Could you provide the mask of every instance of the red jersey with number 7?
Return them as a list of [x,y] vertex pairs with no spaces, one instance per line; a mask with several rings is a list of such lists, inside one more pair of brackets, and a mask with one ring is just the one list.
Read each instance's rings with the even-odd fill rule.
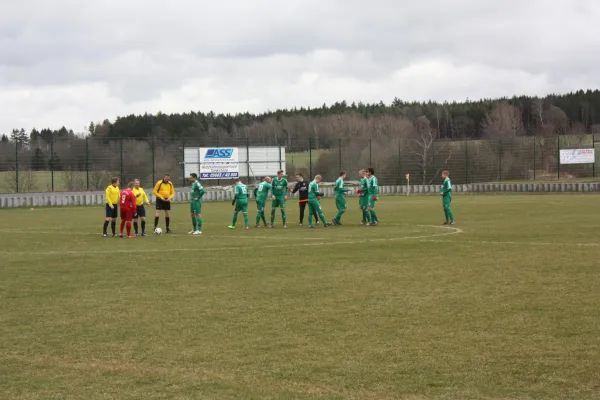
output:
[[120,194],[120,208],[122,209],[129,210],[133,211],[133,214],[135,214],[137,210],[135,194],[129,189],[124,189]]

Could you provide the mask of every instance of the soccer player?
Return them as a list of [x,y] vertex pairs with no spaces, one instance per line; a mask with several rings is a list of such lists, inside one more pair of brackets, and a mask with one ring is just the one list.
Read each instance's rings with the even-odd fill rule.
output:
[[338,178],[335,183],[335,189],[334,187],[335,194],[335,198],[336,206],[338,213],[332,221],[334,225],[341,225],[341,219],[342,215],[346,212],[347,207],[347,203],[345,198],[345,194],[350,190],[344,187],[344,180],[346,176],[346,171],[341,171]]
[[163,178],[157,182],[152,193],[156,196],[156,211],[154,225],[154,230],[158,225],[161,211],[164,211],[165,215],[166,229],[166,233],[173,233],[170,229],[170,218],[171,202],[175,196],[175,192],[173,184],[170,180],[170,174],[165,174]]
[[308,220],[309,228],[313,228],[312,223],[312,217],[315,212],[317,213],[323,223],[323,227],[328,227],[330,224],[327,223],[322,211],[319,201],[320,197],[324,196],[324,193],[319,192],[318,183],[320,183],[322,179],[321,175],[316,175],[313,181],[309,184],[308,195],[308,203],[309,213]]
[[359,188],[356,193],[360,196],[359,199],[359,207],[362,212],[362,218],[361,225],[370,225],[370,213],[367,211],[368,207],[368,180],[366,176],[367,173],[365,169],[359,170],[360,179]]
[[287,198],[288,186],[288,182],[284,175],[283,170],[278,170],[276,178],[272,180],[272,192],[273,196],[272,200],[271,221],[270,227],[273,228],[275,224],[275,220],[276,208],[280,208],[282,218],[283,228],[286,228],[286,213],[285,206]]
[[106,199],[105,212],[105,219],[103,227],[103,237],[107,237],[107,229],[110,222],[113,237],[117,236],[116,235],[116,221],[118,214],[117,206],[119,202],[119,197],[120,193],[119,184],[119,178],[113,177],[111,185],[107,186],[105,195]]
[[206,192],[199,181],[196,173],[190,174],[190,179],[192,183],[191,189],[190,202],[190,207],[192,223],[193,229],[187,234],[198,235],[202,235],[202,227],[203,221],[201,211],[202,207],[202,203],[201,199]]
[[136,197],[136,213],[133,217],[133,224],[136,237],[139,233],[138,226],[138,219],[141,219],[141,226],[142,236],[146,236],[145,230],[146,224],[146,212],[144,204],[150,205],[149,199],[143,188],[141,187],[139,179],[134,179],[134,186],[132,191]]
[[242,184],[241,180],[239,177],[236,181],[235,194],[232,204],[234,208],[232,223],[228,228],[230,229],[234,229],[237,221],[238,214],[240,211],[243,213],[244,223],[244,229],[247,230],[249,229],[248,224],[248,189],[246,185]]
[[135,236],[131,235],[132,220],[134,215],[136,214],[136,197],[132,190],[134,186],[134,182],[130,182],[127,188],[123,190],[120,194],[120,214],[121,218],[120,231],[120,237],[123,237],[123,229],[126,224],[127,236],[129,238],[135,238]]
[[440,190],[440,193],[442,197],[443,207],[445,216],[445,220],[444,225],[454,225],[454,218],[453,213],[451,209],[452,193],[452,185],[451,181],[449,177],[449,173],[446,169],[441,173],[444,180]]
[[370,225],[374,226],[378,225],[379,221],[375,209],[375,203],[378,199],[378,180],[374,173],[374,169],[369,167],[367,171],[368,185],[368,211],[371,220]]
[[260,229],[260,221],[262,220],[266,227],[267,225],[265,214],[265,206],[268,195],[268,192],[273,189],[271,185],[272,179],[267,176],[254,190],[254,195],[256,200],[257,208],[256,227]]
[[[304,180],[303,175],[299,173],[300,174],[296,174],[296,179],[297,181],[292,192],[294,195],[297,191],[299,194],[299,211],[300,209],[299,225],[303,225],[305,210],[306,206],[308,202],[308,192],[309,182]],[[313,216],[316,220],[317,225],[319,223],[318,214],[317,216],[316,211]]]

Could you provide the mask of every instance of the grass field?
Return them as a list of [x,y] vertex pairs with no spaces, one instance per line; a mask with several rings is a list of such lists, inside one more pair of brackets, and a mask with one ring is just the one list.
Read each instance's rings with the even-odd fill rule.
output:
[[[227,230],[231,208],[229,203],[206,203],[204,236],[190,238],[186,204],[174,208],[174,235],[133,239],[101,239],[102,208],[2,210],[0,265],[0,397],[8,399],[572,399],[600,398],[600,253],[598,195],[455,196],[454,209],[458,224],[453,227],[440,227],[441,205],[437,197],[384,197],[377,203],[382,225],[372,228],[360,227],[354,199],[348,199],[351,209],[345,216],[346,226],[310,230],[290,223],[289,229]],[[325,214],[331,219],[333,203],[329,198],[323,203]],[[288,209],[292,222],[298,214],[294,203]]]

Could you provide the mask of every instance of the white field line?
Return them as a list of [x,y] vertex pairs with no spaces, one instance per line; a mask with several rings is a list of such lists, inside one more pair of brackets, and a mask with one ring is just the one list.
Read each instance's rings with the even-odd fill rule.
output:
[[430,240],[424,239],[418,241],[425,243],[429,242],[442,243],[451,243],[459,245],[462,244],[469,244],[478,245],[482,244],[497,245],[506,245],[549,246],[559,246],[582,247],[599,247],[600,243],[562,242],[542,242],[520,241],[487,241],[483,240],[479,241],[468,241],[458,240],[454,241],[446,240]]
[[[138,254],[143,253],[159,253],[181,251],[215,251],[238,250],[248,249],[248,246],[229,246],[225,247],[199,248],[179,248],[168,250],[163,248],[151,249],[116,249],[69,251],[68,250],[50,251],[43,251],[39,252],[33,251],[1,251],[0,256],[19,256],[23,255],[30,256],[80,255],[109,254],[126,253],[134,253]],[[377,242],[404,241],[415,241],[458,234],[463,232],[460,228],[441,226],[432,226],[418,225],[424,227],[440,228],[447,231],[443,233],[414,236],[410,236],[386,238],[382,238],[342,241],[329,241],[325,238],[319,238],[319,242],[284,244],[261,245],[261,249],[270,248],[280,248],[340,245],[350,245]],[[304,238],[296,238],[293,240],[301,240]],[[268,239],[278,239],[276,236]]]

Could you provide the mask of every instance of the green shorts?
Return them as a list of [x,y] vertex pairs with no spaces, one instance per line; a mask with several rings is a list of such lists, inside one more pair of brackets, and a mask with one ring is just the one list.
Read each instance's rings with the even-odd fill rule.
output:
[[373,195],[370,195],[372,194],[368,195],[368,200],[367,204],[368,208],[373,209],[375,209],[375,201],[372,199],[377,196]]
[[447,209],[450,208],[451,204],[452,197],[448,195],[442,197],[443,207],[443,208]]
[[347,209],[347,203],[344,197],[340,199],[336,198],[335,202],[336,204],[336,208],[339,210],[343,210]]
[[308,200],[309,213],[319,212],[323,211],[321,209],[321,206],[318,200]]
[[196,201],[192,200],[190,203],[190,210],[192,214],[201,214],[202,206],[202,204],[200,200]]
[[265,203],[267,203],[263,200],[256,200],[257,211],[261,212],[265,210]]
[[246,202],[241,202],[237,201],[235,205],[235,212],[243,211],[241,212],[246,213],[248,212],[248,203]]
[[285,208],[285,196],[275,196],[275,198],[276,199],[272,200],[272,208],[278,208],[276,207]]
[[359,208],[363,210],[366,210],[368,207],[368,197],[366,196],[361,196],[359,199]]

